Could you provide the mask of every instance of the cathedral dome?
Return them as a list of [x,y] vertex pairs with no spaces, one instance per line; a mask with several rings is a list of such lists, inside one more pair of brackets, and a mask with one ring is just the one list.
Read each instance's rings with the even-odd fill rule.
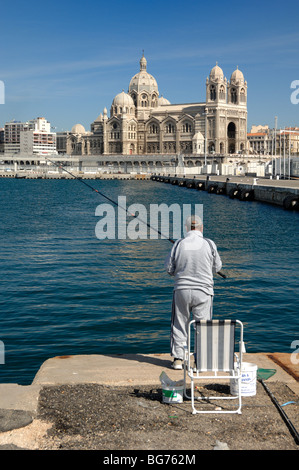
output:
[[122,92],[115,96],[115,97],[112,104],[114,106],[119,106],[123,108],[125,107],[129,107],[134,106],[134,104],[133,100],[130,95],[129,95],[123,91]]
[[223,79],[224,76],[223,71],[218,65],[218,63],[216,63],[216,64],[212,69],[210,73],[210,79],[216,80],[219,79]]
[[238,68],[232,73],[230,81],[231,83],[233,82],[238,83],[236,82],[244,83],[244,76],[242,72]]
[[80,124],[77,124],[73,126],[71,132],[74,134],[85,134],[86,132],[85,128]]
[[158,100],[158,105],[160,106],[165,105],[169,105],[171,104],[168,99],[164,98],[166,97],[161,96]]
[[130,82],[129,87],[129,93],[134,91],[138,93],[142,91],[152,92],[154,91],[158,93],[158,86],[156,81],[154,77],[147,72],[147,62],[143,54],[140,60],[140,72],[133,76]]

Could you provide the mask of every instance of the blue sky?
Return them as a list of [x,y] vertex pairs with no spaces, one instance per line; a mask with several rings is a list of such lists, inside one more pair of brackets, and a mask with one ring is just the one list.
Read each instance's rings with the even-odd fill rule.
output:
[[254,124],[267,124],[273,127],[275,116],[278,116],[278,127],[299,126],[299,106],[291,103],[291,82],[299,79],[299,1],[217,1],[212,2],[165,0],[147,2],[114,0],[109,2],[100,0],[81,2],[58,0],[33,3],[22,1],[6,2],[2,0],[0,16],[0,78],[5,84],[5,104],[0,105],[0,126],[12,119],[24,121],[40,116],[45,116],[58,131],[70,129],[75,123],[82,123],[88,131],[91,123],[107,106],[108,113],[114,96],[123,90],[127,91],[131,77],[139,70],[139,62],[143,49],[148,62],[148,70],[157,80],[160,93],[174,103],[205,101],[205,80],[217,60],[228,80],[238,64],[248,83],[248,129]]

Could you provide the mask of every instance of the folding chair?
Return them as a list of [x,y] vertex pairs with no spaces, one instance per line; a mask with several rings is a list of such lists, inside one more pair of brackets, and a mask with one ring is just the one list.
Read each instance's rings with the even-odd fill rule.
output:
[[[200,413],[236,413],[241,414],[241,375],[243,343],[243,324],[238,320],[191,320],[188,326],[188,334],[187,347],[185,348],[184,369],[184,394],[186,398],[191,399],[193,414]],[[194,397],[195,381],[213,379],[216,378],[221,380],[233,379],[237,381],[237,386],[238,394],[235,396],[206,396]],[[229,400],[238,399],[238,407],[231,410],[199,410],[195,408],[195,400],[215,400]],[[236,331],[237,325],[240,333],[239,340],[239,355],[235,353]],[[186,387],[187,383],[187,375],[191,380],[191,397],[187,395]],[[190,351],[192,342],[194,343],[194,353]],[[194,361],[190,362],[192,357],[194,357]]]

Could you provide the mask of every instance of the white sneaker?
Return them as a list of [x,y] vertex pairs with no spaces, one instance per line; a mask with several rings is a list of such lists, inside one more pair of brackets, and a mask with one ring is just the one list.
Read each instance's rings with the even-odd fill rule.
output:
[[183,361],[181,359],[175,358],[172,364],[172,368],[176,370],[182,370],[183,366]]

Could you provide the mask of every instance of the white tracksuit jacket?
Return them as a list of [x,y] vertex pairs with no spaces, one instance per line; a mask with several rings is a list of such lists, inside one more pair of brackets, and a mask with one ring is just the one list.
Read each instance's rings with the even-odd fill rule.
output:
[[202,232],[195,230],[188,232],[185,237],[176,241],[173,246],[165,262],[165,268],[170,275],[174,277],[174,290],[183,289],[199,289],[209,295],[214,295],[213,285],[214,286],[213,274],[221,270],[222,263],[215,244],[212,240],[204,238]]

